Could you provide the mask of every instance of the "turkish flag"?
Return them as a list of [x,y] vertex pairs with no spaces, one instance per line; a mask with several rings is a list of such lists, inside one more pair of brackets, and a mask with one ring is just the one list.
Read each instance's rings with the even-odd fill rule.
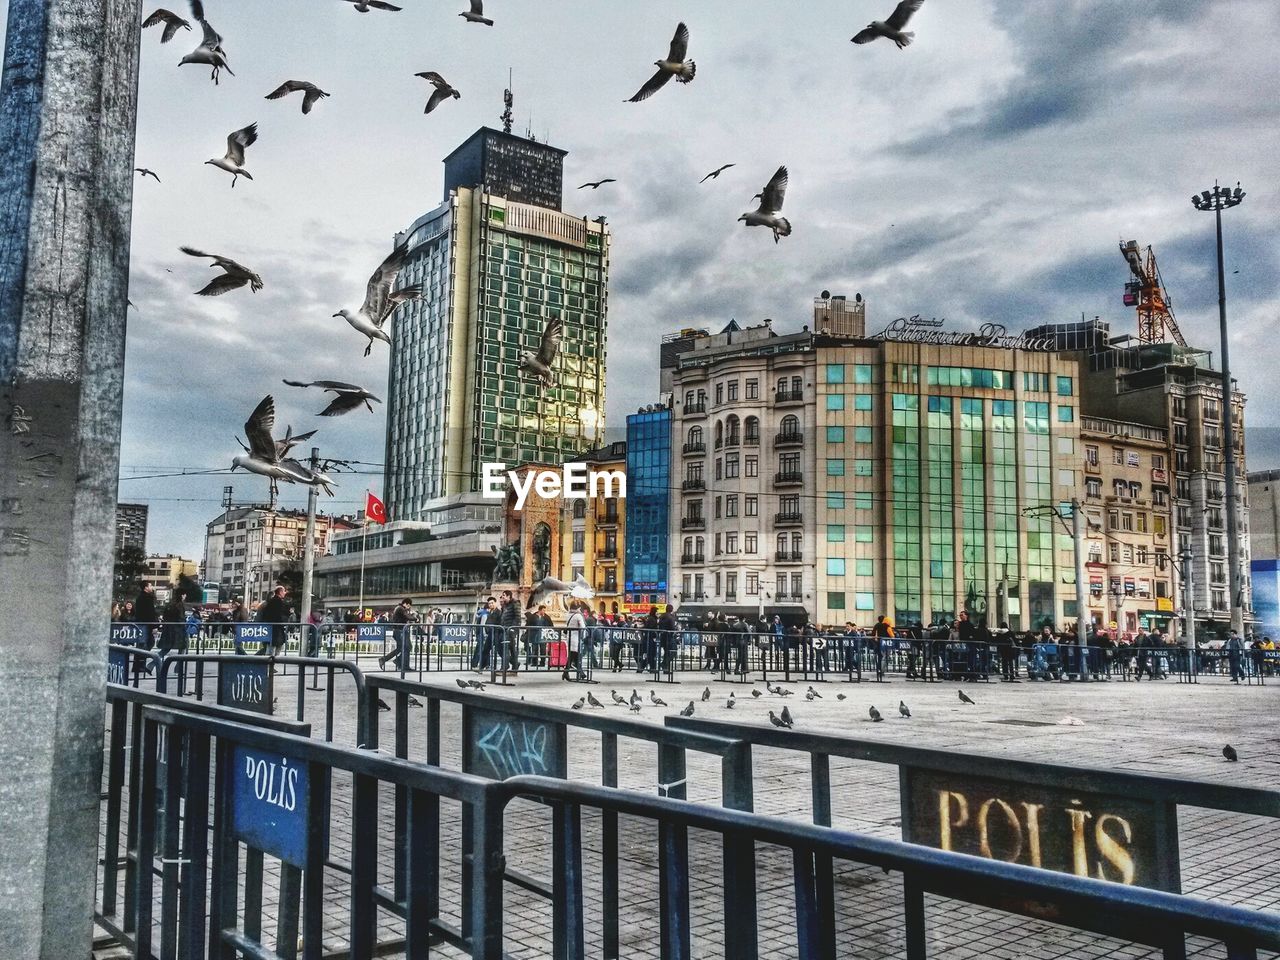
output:
[[367,491],[365,513],[368,521],[384,525],[387,521],[385,504],[379,499],[371,493]]

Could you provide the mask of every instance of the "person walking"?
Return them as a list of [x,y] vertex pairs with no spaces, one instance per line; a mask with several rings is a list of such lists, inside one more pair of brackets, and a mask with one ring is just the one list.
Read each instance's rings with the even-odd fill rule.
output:
[[259,607],[256,618],[258,622],[270,625],[271,633],[270,652],[266,643],[261,646],[258,655],[278,656],[287,643],[286,623],[292,620],[292,609],[287,600],[287,589],[282,585],[278,585],[268,599]]
[[229,622],[232,633],[234,654],[244,655],[243,644],[236,625],[248,622],[252,619],[242,597],[234,597],[228,616]]
[[673,662],[680,639],[679,628],[679,623],[672,606],[667,604],[658,624],[659,628],[662,653],[661,672],[670,677],[673,671]]
[[394,609],[391,616],[391,622],[397,626],[393,633],[395,645],[392,650],[379,657],[379,667],[385,669],[386,662],[394,660],[399,671],[403,673],[408,670],[408,655],[410,648],[409,624],[416,623],[419,619],[411,598],[404,598]]
[[473,671],[478,673],[488,668],[491,654],[493,629],[496,625],[497,613],[497,599],[490,595],[483,606],[478,609],[474,623],[474,642],[471,666]]
[[586,628],[585,619],[581,610],[579,600],[570,601],[569,607],[570,611],[565,631],[567,652],[566,661],[562,675],[562,679],[566,681],[570,680],[569,671],[570,667],[576,667],[577,680],[586,680],[582,667],[581,654],[581,646]]
[[545,604],[540,604],[534,613],[528,616],[525,634],[526,654],[526,667],[546,668],[547,664],[546,646],[547,638],[544,634],[544,630],[553,628],[553,622],[547,613]]
[[502,590],[496,625],[500,628],[495,637],[497,649],[503,652],[498,654],[500,663],[505,662],[504,670],[518,673],[519,665],[519,654],[520,628],[522,621],[522,613],[512,590]]
[[171,586],[169,599],[163,610],[163,621],[160,631],[160,641],[158,651],[162,657],[166,657],[173,652],[185,652],[187,636],[186,611],[181,592],[175,587]]
[[144,637],[142,645],[146,650],[154,649],[155,643],[154,631],[160,626],[160,618],[157,611],[156,599],[153,586],[150,582],[142,582],[139,593],[133,604],[133,620],[144,627]]
[[657,606],[651,606],[641,625],[637,646],[637,673],[650,672],[656,671],[656,638],[659,625]]
[[1244,678],[1243,663],[1245,648],[1244,641],[1236,631],[1232,629],[1224,646],[1227,653],[1232,683],[1238,683]]
[[1145,627],[1140,627],[1134,640],[1135,662],[1135,682],[1140,681],[1145,671],[1152,682],[1157,678],[1151,663],[1151,641]]

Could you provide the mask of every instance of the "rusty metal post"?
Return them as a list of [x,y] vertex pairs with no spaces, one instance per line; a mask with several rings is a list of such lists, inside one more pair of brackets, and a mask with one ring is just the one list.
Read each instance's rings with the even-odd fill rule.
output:
[[88,956],[92,937],[104,713],[105,662],[113,563],[138,70],[139,12],[137,0],[10,0],[0,93],[0,606],[6,611],[0,637],[0,864],[7,892],[0,900],[0,939],[6,955],[49,959]]

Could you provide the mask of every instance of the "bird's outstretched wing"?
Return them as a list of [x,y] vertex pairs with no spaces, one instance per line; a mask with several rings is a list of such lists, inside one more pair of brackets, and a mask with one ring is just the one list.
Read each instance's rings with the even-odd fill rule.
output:
[[559,351],[563,330],[563,321],[559,318],[553,318],[544,330],[537,355],[539,362],[549,367],[554,361]]
[[626,102],[640,102],[646,100],[663,87],[671,78],[672,74],[660,70],[646,82],[634,96]]
[[180,251],[190,256],[211,259],[215,265],[227,272],[227,274],[236,276],[242,282],[253,282],[254,290],[261,289],[261,282],[257,281],[254,272],[242,264],[230,258],[224,256],[203,252],[187,246],[181,246]]
[[718,177],[723,171],[736,165],[733,162],[722,166],[706,175],[699,182],[701,183],[706,181],[706,180]]
[[380,325],[388,309],[388,303],[394,281],[405,261],[408,249],[407,244],[402,244],[394,249],[377,268],[369,279],[362,311],[376,324]]
[[325,417],[340,416],[358,408],[365,403],[365,398],[361,393],[339,392],[330,402],[324,410],[320,412],[317,416]]
[[782,208],[788,183],[788,171],[786,166],[780,166],[762,192],[760,211],[768,213],[778,213]]
[[425,71],[414,74],[416,76],[425,79],[434,85],[438,88],[447,87],[448,83],[438,72],[432,71]]
[[308,85],[309,89],[305,91],[302,107],[302,114],[309,114],[317,101],[322,98],[326,98],[331,95],[321,90],[313,85]]
[[344,393],[349,392],[363,393],[365,389],[357,385],[339,381],[321,380],[306,382],[295,381],[284,379],[283,383],[287,385],[306,388],[315,387],[328,391],[340,392]]
[[376,8],[391,11],[402,11],[401,7],[394,5],[383,0],[368,0],[368,6]]
[[[209,22],[203,19],[203,16],[197,16],[197,20],[201,23],[203,34],[201,46],[211,49],[220,49],[223,38],[212,26]],[[193,2],[193,13],[196,5]]]
[[888,27],[895,30],[900,30],[905,27],[914,13],[921,7],[924,0],[901,0],[891,15],[885,22]]
[[195,293],[200,296],[218,296],[239,288],[250,282],[247,275],[235,273],[224,273],[209,281],[205,286]]
[[275,416],[274,403],[272,395],[267,395],[256,407],[244,425],[244,431],[249,444],[251,456],[270,462],[278,460],[276,445],[272,438]]
[[483,0],[470,0],[470,12],[476,15],[483,15]]
[[290,80],[284,82],[280,86],[270,93],[266,95],[265,99],[278,99],[300,90],[308,90],[313,86],[305,81],[298,81]]
[[445,88],[437,87],[432,93],[424,109],[424,114],[428,114],[434,111],[441,101],[449,98],[452,94]]
[[255,143],[258,137],[256,122],[230,134],[227,139],[227,146],[226,159],[230,160],[237,165],[243,165],[245,156],[245,148]]
[[853,43],[861,45],[874,41],[879,35],[877,31],[871,27],[867,27],[860,31],[851,39]]
[[687,27],[682,21],[677,27],[670,46],[668,57],[668,62],[683,62],[687,53],[689,38],[689,32]]

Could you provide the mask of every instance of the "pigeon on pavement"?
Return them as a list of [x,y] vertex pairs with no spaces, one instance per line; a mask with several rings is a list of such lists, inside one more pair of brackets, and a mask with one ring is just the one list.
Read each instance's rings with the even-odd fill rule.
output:
[[1223,757],[1228,761],[1233,762],[1237,762],[1239,759],[1237,752],[1231,745],[1228,744],[1223,747],[1222,752]]
[[422,702],[415,697],[409,694],[408,701],[408,706],[412,708],[416,707],[419,708],[423,707]]
[[792,727],[794,723],[794,719],[787,706],[785,704],[782,708],[780,716],[783,721],[787,724],[788,728]]
[[959,690],[958,695],[961,702],[973,705],[976,703],[961,690]]
[[839,701],[844,701],[848,697],[843,693],[838,693],[836,699]]
[[613,702],[617,705],[627,706],[628,701],[617,693],[616,689],[610,691]]
[[649,695],[651,703],[656,706],[660,706],[664,707],[668,706],[666,701],[656,696],[656,694],[651,690]]
[[483,692],[486,688],[483,682],[475,680],[468,680],[467,685],[472,688]]
[[586,696],[586,698],[588,705],[594,708],[604,708],[604,704],[597,699],[589,690]]
[[702,702],[706,702],[710,700],[711,694],[709,687],[705,687],[701,697]]
[[457,683],[458,687],[465,690],[470,688],[468,682],[461,679],[455,678]]
[[571,705],[571,709],[576,710],[580,710],[584,707],[585,703],[585,698],[581,697]]
[[694,701],[690,699],[688,706],[680,711],[680,715],[684,717],[692,717],[694,714]]
[[812,694],[815,698],[822,698],[822,695],[819,693],[810,685],[807,690],[807,692]]
[[874,722],[879,722],[883,720],[883,717],[874,705],[872,705],[869,710],[870,719]]
[[751,692],[751,697],[759,699],[763,694],[757,689],[753,688]]
[[378,707],[379,711],[390,711],[391,707],[382,699],[378,697]]
[[905,702],[900,700],[899,707],[899,712],[902,717],[907,718],[911,718],[911,713]]
[[771,709],[768,714],[771,724],[776,727],[783,728],[788,728],[787,724],[776,716]]

